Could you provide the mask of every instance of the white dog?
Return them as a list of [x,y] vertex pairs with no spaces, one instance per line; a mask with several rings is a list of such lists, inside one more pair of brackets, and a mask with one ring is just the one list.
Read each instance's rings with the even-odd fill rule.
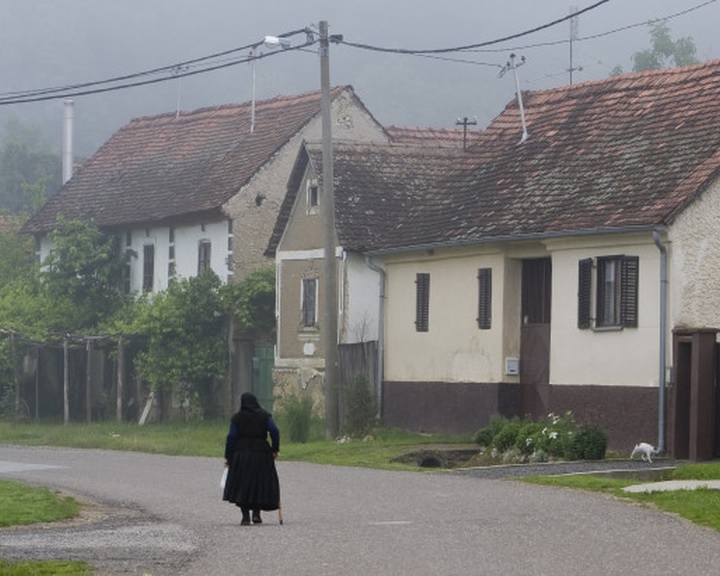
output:
[[640,454],[643,461],[647,461],[652,463],[652,456],[658,454],[658,450],[655,449],[655,447],[648,443],[640,442],[634,448],[631,453],[630,458],[632,459],[636,454]]

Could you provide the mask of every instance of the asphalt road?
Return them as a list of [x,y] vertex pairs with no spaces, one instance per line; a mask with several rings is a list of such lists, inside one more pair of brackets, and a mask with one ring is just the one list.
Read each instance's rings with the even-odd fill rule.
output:
[[222,501],[219,484],[223,464],[220,458],[175,457],[108,451],[0,446],[0,477],[51,487],[95,503],[87,516],[76,522],[0,530],[0,557],[7,559],[69,558],[87,560],[101,569],[101,574],[203,575],[256,574],[289,575],[576,575],[703,575],[720,573],[720,534],[674,516],[602,495],[452,473],[389,472],[277,461],[282,487],[284,525],[279,526],[277,513],[264,513],[264,524],[241,528],[239,509]]

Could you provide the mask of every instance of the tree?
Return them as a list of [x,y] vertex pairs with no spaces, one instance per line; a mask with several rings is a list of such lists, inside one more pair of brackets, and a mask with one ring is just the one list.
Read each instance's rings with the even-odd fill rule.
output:
[[254,270],[240,283],[226,285],[223,292],[223,296],[232,315],[235,324],[234,328],[238,333],[257,340],[274,342],[276,329],[275,312],[275,270],[274,265]]
[[217,391],[227,368],[226,317],[220,291],[220,280],[209,268],[196,277],[173,281],[165,292],[157,293],[152,299],[139,302],[140,311],[135,331],[147,337],[147,348],[139,354],[137,365],[139,373],[150,385],[152,390],[159,392],[175,392],[181,398],[201,407],[205,417],[217,416]]
[[60,154],[43,143],[36,129],[26,126],[15,120],[9,120],[5,126],[5,136],[0,147],[0,207],[15,213],[32,208],[37,209],[37,190],[47,191],[53,195],[62,185],[62,163]]
[[60,219],[57,227],[50,235],[52,249],[42,264],[41,279],[44,292],[62,314],[65,330],[92,329],[105,319],[109,318],[122,307],[127,298],[121,291],[122,282],[126,261],[133,256],[132,252],[123,250],[118,237],[102,231],[93,221],[68,221]]
[[[696,56],[696,49],[693,39],[687,36],[674,41],[670,35],[670,29],[665,20],[655,22],[650,24],[651,48],[633,54],[633,72],[691,65],[699,62]],[[612,76],[624,72],[618,65],[613,71]]]

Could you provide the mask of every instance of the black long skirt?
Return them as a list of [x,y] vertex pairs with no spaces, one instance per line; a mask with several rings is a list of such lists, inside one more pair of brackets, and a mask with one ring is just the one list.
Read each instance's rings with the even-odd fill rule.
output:
[[223,499],[246,509],[271,511],[278,509],[280,504],[280,494],[279,481],[271,448],[265,441],[247,442],[240,441],[234,453],[230,465],[223,495]]

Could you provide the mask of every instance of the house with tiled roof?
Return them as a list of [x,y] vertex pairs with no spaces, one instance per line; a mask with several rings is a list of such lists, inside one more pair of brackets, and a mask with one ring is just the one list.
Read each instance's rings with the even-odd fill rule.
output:
[[[372,297],[378,296],[382,413],[384,425],[418,430],[472,433],[487,424],[492,414],[541,416],[572,411],[578,421],[597,424],[609,433],[610,448],[627,450],[640,440],[652,442],[679,458],[705,459],[717,455],[720,444],[716,430],[719,419],[715,399],[717,333],[720,325],[720,143],[720,60],[691,67],[631,74],[547,90],[522,93],[528,137],[524,138],[518,102],[511,101],[468,150],[444,158],[391,165],[361,149],[339,154],[334,168],[338,245],[347,249],[340,256],[350,262],[353,251],[378,273],[381,283]],[[341,290],[355,292],[349,282]],[[341,302],[354,296],[344,292]]]
[[[125,280],[128,291],[163,291],[172,277],[190,277],[209,266],[224,282],[243,276],[256,267],[269,264],[263,254],[285,192],[287,179],[303,139],[321,139],[321,92],[316,92],[236,105],[223,105],[187,112],[172,113],[135,119],[119,129],[47,203],[25,225],[24,230],[39,238],[42,258],[53,248],[47,238],[61,216],[67,220],[92,220],[101,227],[121,236],[125,246],[137,255],[132,261]],[[351,86],[333,88],[331,95],[333,139],[387,142],[388,136],[355,94]]]

